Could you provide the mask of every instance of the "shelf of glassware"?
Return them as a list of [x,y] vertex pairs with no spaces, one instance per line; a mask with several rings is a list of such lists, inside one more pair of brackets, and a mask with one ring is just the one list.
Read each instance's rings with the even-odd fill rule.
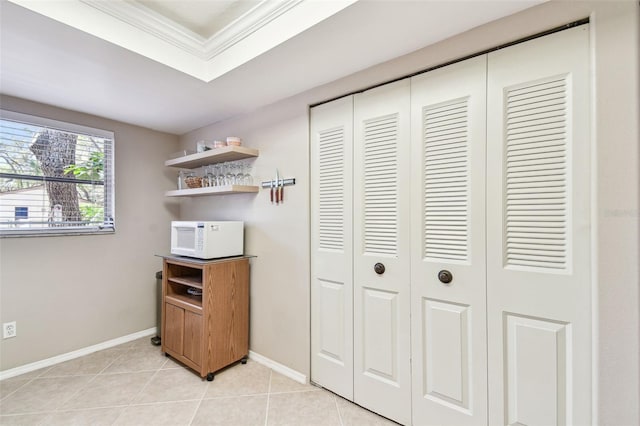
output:
[[[258,157],[260,152],[256,149],[239,146],[227,146],[189,155],[165,161],[165,166],[186,169],[193,169],[214,164],[229,162]],[[224,186],[204,187],[179,189],[167,191],[164,196],[172,197],[187,196],[191,197],[196,196],[218,195],[246,193],[255,193],[259,192],[259,186],[241,185],[225,185]]]
[[258,186],[239,185],[227,185],[223,186],[191,188],[177,190],[166,191],[165,196],[173,197],[184,196],[194,196],[217,195],[231,194],[248,193],[256,193],[260,190]]
[[258,157],[260,152],[256,149],[239,146],[227,146],[189,155],[165,161],[165,166],[189,169],[193,169],[204,166],[220,163]]

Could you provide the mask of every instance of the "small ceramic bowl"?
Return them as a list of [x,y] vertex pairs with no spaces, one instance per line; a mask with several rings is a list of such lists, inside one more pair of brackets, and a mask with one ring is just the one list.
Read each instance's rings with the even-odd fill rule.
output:
[[227,145],[234,146],[240,146],[241,144],[241,138],[237,137],[227,137],[226,139]]

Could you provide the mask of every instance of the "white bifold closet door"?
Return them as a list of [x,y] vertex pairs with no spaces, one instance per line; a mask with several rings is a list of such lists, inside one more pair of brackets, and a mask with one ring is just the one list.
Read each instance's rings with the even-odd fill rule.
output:
[[590,211],[589,33],[587,24],[491,53],[488,60],[487,211],[487,238],[489,425],[584,425],[591,424],[592,364],[591,354]]
[[[411,310],[413,389],[413,425],[484,425],[487,421],[487,384],[485,218],[486,57],[478,57],[432,71],[412,78],[412,116],[411,241]],[[453,277],[449,283],[439,280],[439,273],[448,273]]]
[[311,247],[312,251],[311,272],[311,377],[312,381],[360,405],[403,424],[411,423],[410,284],[409,227],[410,161],[410,80],[406,79],[353,96],[349,96],[311,109],[310,137],[311,141]]
[[311,316],[311,380],[348,399],[353,401],[353,258],[352,235],[352,202],[353,97],[349,96],[311,109],[310,137],[311,141],[311,177],[312,183],[311,214]]
[[411,420],[410,309],[409,200],[410,186],[410,80],[406,79],[355,95],[354,104],[353,210],[354,280],[354,402],[401,423],[409,424]]
[[312,380],[317,383],[373,411],[406,425],[563,425],[592,424],[592,326],[590,165],[589,26],[582,25],[318,106],[311,110],[311,246]]

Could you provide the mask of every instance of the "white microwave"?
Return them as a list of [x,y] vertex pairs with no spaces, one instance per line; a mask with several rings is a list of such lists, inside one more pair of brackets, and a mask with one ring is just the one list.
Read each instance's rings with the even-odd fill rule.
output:
[[172,221],[171,226],[171,254],[180,255],[203,259],[209,259],[234,256],[243,255],[244,225],[242,221]]

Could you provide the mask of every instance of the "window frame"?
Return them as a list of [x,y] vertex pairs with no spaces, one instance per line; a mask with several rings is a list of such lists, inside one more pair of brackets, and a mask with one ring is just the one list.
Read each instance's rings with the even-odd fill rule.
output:
[[0,238],[25,237],[64,236],[114,234],[116,229],[115,198],[115,132],[91,127],[23,113],[0,109],[0,119],[18,122],[64,132],[86,135],[109,140],[109,150],[105,149],[105,164],[109,164],[109,170],[105,165],[104,181],[106,204],[108,205],[111,219],[110,224],[105,221],[100,225],[88,226],[81,226],[76,229],[67,227],[57,229],[52,227],[34,228],[22,228],[6,229],[0,228]]

